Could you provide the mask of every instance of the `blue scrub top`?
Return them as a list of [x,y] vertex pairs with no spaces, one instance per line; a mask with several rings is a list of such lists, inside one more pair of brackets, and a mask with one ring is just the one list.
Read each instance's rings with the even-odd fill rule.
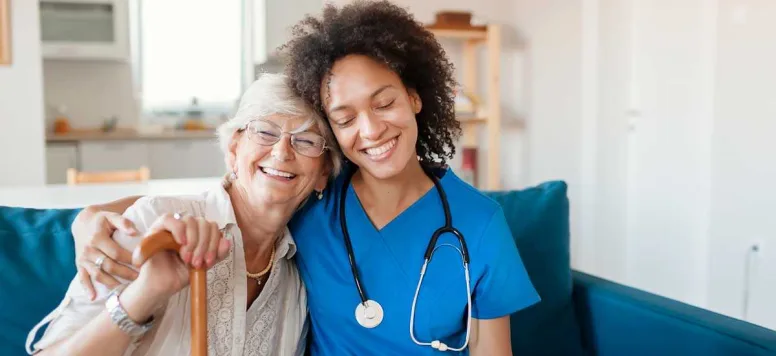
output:
[[[380,230],[376,229],[361,205],[351,185],[343,188],[345,173],[329,184],[322,199],[312,198],[292,220],[289,226],[298,247],[296,258],[302,279],[307,288],[311,328],[309,350],[313,355],[345,355],[390,354],[414,355],[439,353],[430,347],[415,345],[409,334],[411,306],[427,246],[434,231],[444,225],[444,212],[437,189],[432,189]],[[537,303],[540,299],[527,274],[500,205],[460,179],[449,168],[435,171],[448,198],[454,227],[460,230],[468,246],[470,257],[470,284],[472,295],[472,319],[488,319],[502,317]],[[427,270],[417,301],[414,330],[416,339],[421,342],[439,340],[457,349],[463,344],[466,330],[467,301],[464,272],[459,251],[443,245],[434,254]],[[354,282],[340,226],[339,203],[342,189],[347,189],[345,214],[362,285],[368,299],[375,300],[383,306],[384,318],[380,325],[371,329],[362,327],[355,319],[355,308],[361,301]],[[436,245],[450,244],[459,247],[458,241],[453,234],[442,234]]]

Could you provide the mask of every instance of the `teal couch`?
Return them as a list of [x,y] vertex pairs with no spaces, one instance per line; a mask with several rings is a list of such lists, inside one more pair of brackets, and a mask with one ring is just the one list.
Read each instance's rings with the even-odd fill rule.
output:
[[[529,274],[542,299],[541,303],[512,315],[512,342],[515,355],[776,355],[776,332],[572,270],[569,255],[569,206],[565,182],[554,181],[517,191],[487,193],[502,206]],[[0,329],[0,355],[23,355],[27,332],[49,311],[55,307],[75,273],[73,262],[74,251],[69,226],[78,210],[41,210],[0,206]]]

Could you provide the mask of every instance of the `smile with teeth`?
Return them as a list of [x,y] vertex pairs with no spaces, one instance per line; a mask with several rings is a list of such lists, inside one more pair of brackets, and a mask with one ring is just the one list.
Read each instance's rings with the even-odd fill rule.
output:
[[395,138],[391,140],[380,146],[371,148],[364,149],[363,151],[367,154],[371,156],[378,156],[387,152],[393,148],[395,146],[397,142],[397,138]]
[[265,167],[259,167],[260,170],[264,173],[271,176],[281,177],[289,179],[293,179],[297,175],[287,172],[278,170],[273,168]]

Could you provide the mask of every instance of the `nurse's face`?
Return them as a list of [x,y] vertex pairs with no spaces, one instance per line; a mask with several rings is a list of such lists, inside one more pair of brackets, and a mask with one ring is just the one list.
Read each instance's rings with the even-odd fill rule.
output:
[[322,142],[315,141],[323,139],[315,123],[298,135],[293,146],[289,132],[295,131],[306,123],[306,118],[272,115],[251,122],[245,129],[237,133],[230,146],[229,161],[238,178],[234,183],[253,204],[278,203],[300,204],[314,189],[321,190],[326,186],[327,172],[326,153],[316,155]]
[[379,179],[391,178],[403,171],[411,160],[417,160],[416,147],[418,131],[415,116],[421,109],[421,102],[414,90],[408,90],[403,84],[399,76],[384,65],[364,55],[349,55],[335,62],[329,75],[323,79],[321,93],[324,107],[334,133],[345,156],[368,174]]

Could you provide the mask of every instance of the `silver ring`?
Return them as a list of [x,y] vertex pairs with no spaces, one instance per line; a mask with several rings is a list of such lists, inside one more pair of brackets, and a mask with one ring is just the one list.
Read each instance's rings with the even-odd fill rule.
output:
[[105,260],[105,256],[100,256],[95,260],[95,264],[98,269],[102,270],[102,268],[101,267]]
[[173,218],[177,220],[181,220],[183,216],[183,214],[179,213],[174,213],[173,216]]

